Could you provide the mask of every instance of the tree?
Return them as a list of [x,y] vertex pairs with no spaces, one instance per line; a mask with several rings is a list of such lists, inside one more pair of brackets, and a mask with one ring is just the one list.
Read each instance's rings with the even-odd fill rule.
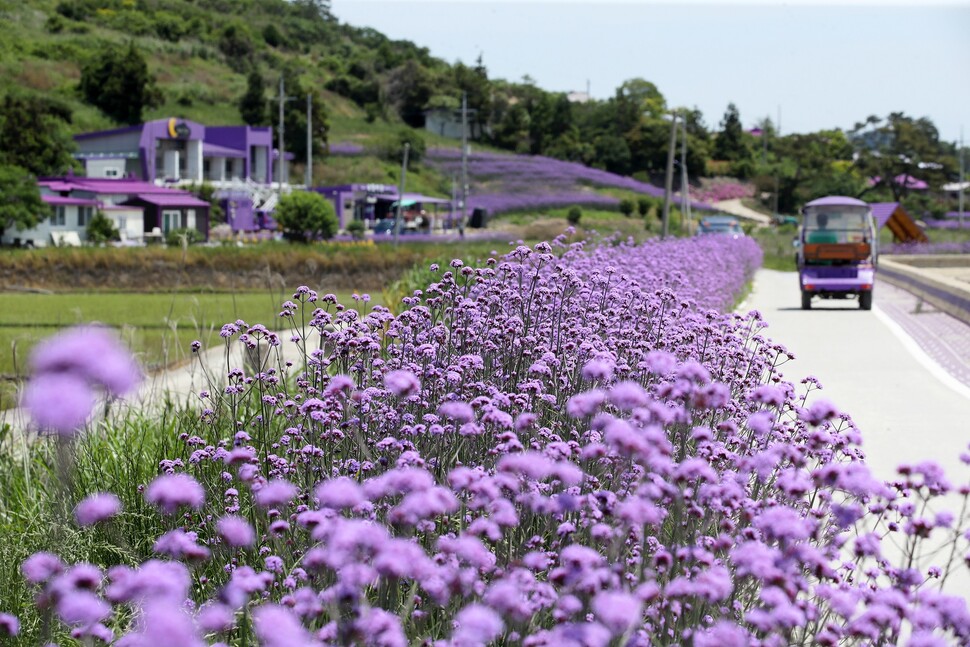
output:
[[721,129],[715,140],[713,154],[715,159],[727,161],[742,161],[750,158],[750,153],[745,145],[743,131],[738,110],[734,103],[730,103],[721,122]]
[[86,228],[87,242],[94,244],[99,244],[119,240],[120,234],[114,223],[99,210],[98,210],[88,223]]
[[897,111],[884,119],[872,115],[863,123],[858,123],[849,134],[857,155],[856,167],[867,177],[874,180],[873,190],[891,192],[894,201],[904,200],[910,192],[908,183],[895,181],[898,176],[910,176],[937,187],[956,172],[956,147],[940,141],[938,131],[932,121],[925,117],[915,119]]
[[74,143],[68,131],[72,113],[67,106],[51,99],[35,96],[10,94],[5,97],[0,105],[0,164],[8,164],[22,167],[32,174],[40,176],[61,174],[74,165],[72,154]]
[[246,91],[239,100],[239,109],[244,122],[251,126],[265,126],[269,123],[267,106],[265,94],[266,90],[263,78],[257,69],[253,69],[248,75]]
[[636,108],[637,114],[654,119],[662,118],[667,110],[665,99],[655,84],[639,77],[625,81],[617,90],[617,96],[629,101]]
[[133,125],[141,123],[143,110],[158,105],[160,97],[155,85],[155,79],[149,72],[147,64],[132,40],[126,48],[110,47],[99,57],[91,60],[82,69],[80,84],[80,89],[84,98],[88,103],[97,107],[114,120],[126,124]]
[[242,22],[234,21],[226,25],[219,34],[218,47],[225,56],[229,67],[238,72],[244,71],[251,63],[255,47],[252,36],[248,28]]
[[295,242],[306,243],[319,238],[330,239],[336,234],[339,224],[334,207],[331,202],[318,193],[305,191],[296,191],[281,198],[272,216],[283,231],[285,239]]
[[520,103],[513,104],[505,112],[493,135],[493,140],[496,145],[503,148],[516,151],[518,153],[530,153],[529,143],[530,119],[529,114],[524,106]]
[[386,100],[394,109],[404,122],[412,127],[421,128],[425,125],[424,111],[435,90],[434,81],[429,71],[412,59],[388,73],[386,80]]
[[33,176],[23,167],[12,165],[0,165],[0,232],[9,227],[13,227],[23,230],[30,229],[40,223],[47,214],[48,209],[41,199],[39,189]]

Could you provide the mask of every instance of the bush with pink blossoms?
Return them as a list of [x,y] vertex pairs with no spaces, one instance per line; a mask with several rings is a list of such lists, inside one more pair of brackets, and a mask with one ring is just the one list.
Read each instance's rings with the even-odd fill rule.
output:
[[[70,565],[53,554],[36,554],[22,566],[40,615],[91,644],[117,639],[118,645],[177,644],[352,645],[549,645],[693,645],[886,644],[964,644],[970,641],[970,617],[965,600],[939,591],[967,552],[967,518],[938,505],[945,493],[968,494],[931,464],[904,466],[893,483],[880,483],[868,471],[851,418],[810,394],[817,382],[791,383],[779,371],[791,354],[763,336],[761,316],[729,313],[760,261],[760,251],[750,239],[701,238],[634,245],[617,241],[591,249],[561,241],[520,248],[473,268],[456,259],[426,288],[406,298],[398,316],[379,306],[364,314],[304,287],[294,294],[292,342],[302,351],[294,362],[262,328],[237,321],[224,329],[227,348],[240,343],[262,360],[253,369],[231,366],[202,396],[202,409],[182,414],[179,440],[144,487],[142,514],[156,519],[155,550],[120,562]],[[80,532],[97,532],[136,513],[127,506],[118,516]],[[44,632],[36,616],[19,618],[35,637]]]

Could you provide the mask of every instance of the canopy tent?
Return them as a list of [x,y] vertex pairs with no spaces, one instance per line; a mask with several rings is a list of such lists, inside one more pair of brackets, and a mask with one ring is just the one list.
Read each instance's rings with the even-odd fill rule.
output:
[[[447,199],[437,198],[416,193],[409,193],[405,192],[403,195],[402,205],[406,207],[411,206],[427,204],[450,204],[451,200]],[[398,202],[396,194],[389,196],[378,196],[377,200],[391,200],[391,207],[396,209]]]
[[900,203],[874,203],[870,205],[878,229],[887,226],[893,234],[895,242],[928,242],[926,235],[906,211]]

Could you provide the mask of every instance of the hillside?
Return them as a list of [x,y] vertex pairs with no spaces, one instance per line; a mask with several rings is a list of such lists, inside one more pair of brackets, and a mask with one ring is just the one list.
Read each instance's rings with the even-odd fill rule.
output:
[[[70,134],[120,126],[78,89],[84,73],[114,50],[132,50],[143,60],[153,89],[139,120],[178,117],[215,125],[275,125],[279,80],[285,77],[287,151],[296,154],[296,174],[305,155],[305,95],[313,94],[315,147],[324,153],[327,145],[363,147],[365,155],[334,155],[325,163],[314,163],[315,184],[358,182],[396,183],[398,174],[394,152],[403,138],[421,137],[429,149],[456,148],[457,142],[423,130],[426,114],[454,115],[463,95],[467,97],[475,150],[525,154],[534,159],[551,159],[624,177],[632,194],[652,192],[643,187],[661,185],[666,166],[670,113],[675,110],[684,121],[687,144],[686,166],[692,182],[710,175],[744,178],[754,185],[764,207],[790,214],[808,199],[827,194],[853,195],[871,201],[901,201],[914,213],[937,217],[956,208],[950,195],[915,193],[890,181],[904,172],[935,188],[957,178],[956,146],[940,140],[931,120],[892,113],[886,118],[870,117],[853,132],[832,131],[778,136],[769,120],[759,123],[758,135],[744,130],[737,109],[730,103],[717,131],[709,128],[699,110],[669,105],[658,87],[643,78],[626,80],[609,100],[572,104],[564,94],[545,91],[527,80],[517,83],[488,77],[487,61],[449,63],[431,56],[428,49],[408,41],[394,41],[373,30],[342,24],[330,14],[326,0],[0,0],[4,36],[0,41],[0,97],[27,96],[41,101],[19,116],[37,114],[46,129]],[[448,164],[417,164],[408,179],[411,190],[443,196],[451,192]],[[244,95],[253,97],[245,117],[239,106]],[[714,200],[704,192],[691,191],[701,201]],[[0,149],[0,165],[13,162]],[[887,142],[872,150],[871,141]]]

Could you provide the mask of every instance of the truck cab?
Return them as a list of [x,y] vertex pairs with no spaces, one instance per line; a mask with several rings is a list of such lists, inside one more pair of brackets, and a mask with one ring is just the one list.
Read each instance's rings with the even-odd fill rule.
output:
[[797,255],[802,309],[811,310],[813,298],[840,299],[856,298],[862,310],[871,310],[878,249],[875,223],[869,204],[857,199],[843,196],[829,196],[807,203],[803,210],[803,219],[799,234]]

